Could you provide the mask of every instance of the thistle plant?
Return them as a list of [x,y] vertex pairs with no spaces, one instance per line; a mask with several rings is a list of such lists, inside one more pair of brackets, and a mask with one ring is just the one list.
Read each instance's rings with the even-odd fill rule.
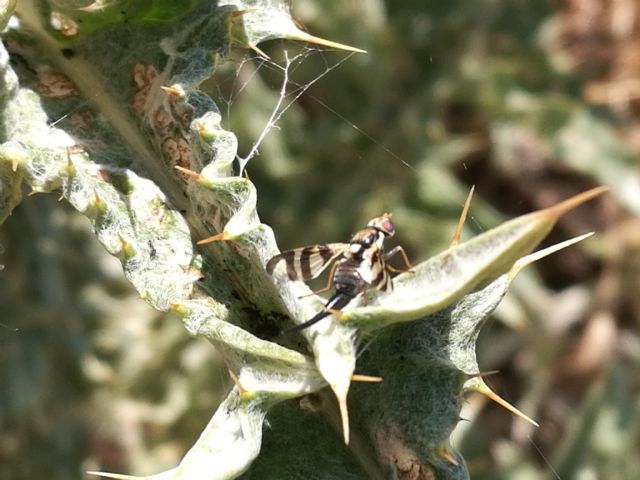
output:
[[[260,196],[244,171],[251,156],[239,158],[235,133],[223,129],[219,107],[199,87],[236,48],[264,55],[258,44],[272,38],[309,41],[353,51],[359,50],[310,36],[294,25],[284,1],[152,2],[96,2],[78,8],[78,2],[25,0],[3,3],[4,34],[0,60],[2,71],[2,144],[0,148],[0,217],[3,221],[21,203],[25,186],[33,193],[55,193],[90,220],[98,242],[122,263],[123,272],[143,300],[159,311],[174,311],[190,334],[207,339],[222,355],[235,384],[189,451],[174,469],[144,477],[149,479],[416,478],[467,479],[464,460],[449,443],[449,435],[458,422],[465,393],[478,390],[515,410],[487,388],[475,356],[475,342],[481,325],[503,297],[516,273],[537,257],[531,253],[563,213],[604,191],[596,188],[545,210],[519,217],[449,249],[395,278],[392,293],[369,292],[366,305],[359,300],[294,337],[278,338],[277,332],[310,319],[324,304],[304,284],[265,272],[266,261],[279,252],[273,230],[260,221],[255,208]],[[110,478],[135,478],[122,474],[93,472]]]

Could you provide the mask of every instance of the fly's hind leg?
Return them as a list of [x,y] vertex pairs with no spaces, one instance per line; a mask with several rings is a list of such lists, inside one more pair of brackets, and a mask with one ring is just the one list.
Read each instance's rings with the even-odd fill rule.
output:
[[298,299],[304,298],[310,296],[325,292],[331,289],[333,281],[333,277],[335,270],[337,267],[338,263],[336,261],[332,267],[328,275],[328,279],[327,282],[324,287],[320,289],[304,295],[298,297]]

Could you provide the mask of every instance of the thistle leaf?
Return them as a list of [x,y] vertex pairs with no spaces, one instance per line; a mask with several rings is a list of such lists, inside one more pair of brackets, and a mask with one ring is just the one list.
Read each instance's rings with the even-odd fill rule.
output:
[[[265,428],[265,422],[284,429],[291,444],[305,435],[300,425],[323,432],[322,451],[332,455],[336,463],[322,471],[328,478],[347,472],[353,478],[384,478],[390,470],[399,475],[418,473],[444,478],[467,478],[463,460],[448,444],[449,433],[458,420],[462,394],[478,371],[474,355],[475,337],[483,320],[505,294],[516,264],[544,237],[562,213],[603,190],[596,189],[545,210],[519,218],[452,248],[416,267],[415,273],[398,276],[394,293],[376,296],[369,305],[346,309],[337,320],[327,319],[302,332],[313,354],[307,355],[306,344],[287,339],[281,345],[267,339],[273,331],[307,320],[324,306],[317,296],[299,299],[309,289],[264,271],[266,261],[277,252],[273,231],[258,219],[256,187],[236,167],[238,139],[221,125],[221,116],[214,101],[199,89],[233,47],[250,48],[262,54],[257,43],[270,38],[298,39],[358,51],[357,49],[317,39],[300,31],[288,14],[286,1],[227,2],[95,2],[78,9],[77,2],[24,0],[15,4],[15,20],[9,22],[3,38],[20,61],[11,65],[5,46],[0,46],[0,221],[22,202],[22,185],[37,193],[55,192],[88,219],[98,240],[121,263],[124,274],[143,299],[160,312],[174,311],[191,334],[205,338],[219,350],[237,382],[185,457],[173,470],[142,478],[200,480],[268,477],[260,475],[266,468],[273,479],[291,471],[292,459],[278,450],[284,432]],[[364,352],[357,369],[365,375],[380,375],[381,383],[358,385],[347,399],[363,334],[378,335]],[[326,418],[308,415],[295,407],[291,399],[319,392]],[[306,475],[318,472],[318,464],[297,464],[294,466]],[[329,385],[338,399],[337,407],[321,389]],[[14,5],[9,1],[0,12],[4,22]],[[257,460],[265,434],[265,456]],[[135,478],[110,473],[111,478]]]
[[584,202],[606,191],[607,187],[598,187],[571,198],[552,207],[525,215],[509,221],[466,242],[452,247],[438,255],[414,267],[413,272],[402,273],[394,281],[394,291],[386,295],[379,295],[367,306],[346,310],[340,319],[343,323],[367,329],[374,329],[394,323],[412,320],[438,310],[504,273],[508,272],[517,260],[531,251],[547,234],[560,216]]

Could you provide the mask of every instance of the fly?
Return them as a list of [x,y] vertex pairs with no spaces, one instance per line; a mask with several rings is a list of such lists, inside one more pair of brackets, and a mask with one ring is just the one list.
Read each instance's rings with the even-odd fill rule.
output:
[[[384,241],[395,234],[395,229],[390,219],[392,215],[386,213],[381,216],[371,219],[365,227],[353,235],[349,243],[335,243],[314,245],[282,252],[269,260],[265,268],[270,275],[279,263],[285,262],[287,275],[290,280],[301,280],[306,281],[317,277],[333,262],[326,286],[313,293],[321,293],[335,286],[335,292],[326,303],[324,309],[309,320],[284,331],[287,333],[302,330],[318,322],[329,315],[333,311],[342,309],[355,297],[360,293],[364,294],[368,288],[375,288],[379,290],[388,290],[392,287],[390,273],[410,270],[412,267],[403,248],[398,245],[386,253],[384,249]],[[387,259],[400,252],[406,269],[398,269],[388,264]]]

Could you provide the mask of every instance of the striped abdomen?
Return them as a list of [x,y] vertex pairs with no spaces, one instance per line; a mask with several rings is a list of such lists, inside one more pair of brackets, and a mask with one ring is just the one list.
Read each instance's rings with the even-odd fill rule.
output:
[[354,297],[367,287],[367,282],[364,281],[358,270],[361,265],[361,263],[352,258],[350,258],[338,264],[333,275],[333,281],[336,291],[349,296]]

